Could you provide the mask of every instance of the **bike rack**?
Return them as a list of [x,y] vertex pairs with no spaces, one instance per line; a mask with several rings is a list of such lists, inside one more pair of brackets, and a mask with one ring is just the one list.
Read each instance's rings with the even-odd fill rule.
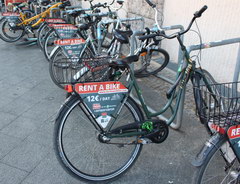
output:
[[[134,47],[134,43],[136,39],[136,36],[139,36],[147,32],[145,31],[135,31],[132,36],[131,39],[130,43],[131,46],[130,55],[134,55],[135,48]],[[182,118],[183,110],[179,109],[177,115],[176,119],[176,123],[172,122],[170,126],[174,129],[176,129],[180,128],[178,123],[182,121]],[[162,27],[162,29],[167,31],[168,30],[173,30],[178,29],[183,32],[184,28],[182,25],[172,25],[174,26]],[[178,63],[180,64],[181,60],[182,62],[183,55],[182,51],[179,45],[178,54]],[[169,83],[173,84],[175,82],[161,75],[158,75],[156,76],[164,80]],[[131,97],[140,105],[141,105],[139,100],[131,94]],[[162,115],[159,115],[158,118],[166,121],[168,119]],[[152,107],[147,106],[149,111],[152,113],[153,113],[157,112],[151,108]],[[182,34],[181,38],[182,42],[184,40],[184,36]],[[179,105],[182,106],[182,100],[181,100]],[[152,28],[150,31],[154,31]],[[185,95],[185,90],[184,93]],[[133,67],[132,65],[131,67]]]
[[[231,44],[238,43],[240,43],[240,38],[232,38],[234,39],[229,39],[218,41],[205,43],[198,45],[192,45],[187,48],[187,50],[189,53],[195,50],[205,49],[215,47]],[[177,115],[177,120],[176,127],[180,128],[181,126],[183,114],[184,105],[185,93],[186,93],[184,89],[182,97],[180,101],[179,108],[179,112]],[[233,80],[235,82],[239,81],[238,80],[239,75],[240,71],[240,47],[239,45],[238,53],[235,70]]]
[[102,25],[107,24],[122,22],[137,21],[141,21],[142,23],[141,27],[142,27],[143,30],[144,28],[145,22],[143,17],[136,17],[134,18],[126,18],[122,19],[110,20],[103,20],[98,23],[97,27],[97,31],[98,47],[98,53],[100,53],[101,49],[101,42],[102,38],[101,27]]

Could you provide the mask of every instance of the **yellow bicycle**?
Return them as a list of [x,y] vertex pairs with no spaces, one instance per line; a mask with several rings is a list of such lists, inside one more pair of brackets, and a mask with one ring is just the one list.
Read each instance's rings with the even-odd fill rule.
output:
[[1,30],[0,34],[0,38],[5,41],[8,42],[15,42],[22,38],[25,34],[29,34],[29,33],[33,34],[33,30],[38,28],[39,25],[43,22],[44,22],[45,18],[50,16],[52,9],[57,8],[64,9],[65,7],[70,5],[70,4],[69,0],[65,2],[59,2],[55,4],[51,5],[44,11],[30,18],[27,18],[30,16],[27,16],[26,12],[22,10],[21,6],[17,6],[17,8],[19,12],[19,14],[13,13],[9,13],[5,15],[3,13],[4,18],[1,22],[0,29]]

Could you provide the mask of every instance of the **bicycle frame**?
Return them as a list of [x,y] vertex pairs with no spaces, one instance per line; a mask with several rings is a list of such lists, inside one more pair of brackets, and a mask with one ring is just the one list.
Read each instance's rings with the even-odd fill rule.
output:
[[49,8],[43,12],[35,16],[28,19],[25,19],[25,15],[21,12],[20,13],[20,17],[22,21],[21,23],[16,26],[27,25],[30,23],[30,22],[39,18],[40,18],[37,22],[30,26],[33,27],[34,27],[40,24],[44,19],[45,18],[49,15],[52,9],[57,7],[61,5],[62,3],[63,2],[58,2],[60,3],[57,3],[53,5]]
[[[134,89],[142,107],[147,119],[151,119],[152,117],[156,117],[162,114],[168,110],[169,109],[170,109],[172,113],[171,117],[166,121],[167,125],[170,125],[174,120],[177,114],[179,106],[181,101],[182,95],[184,95],[184,92],[186,88],[186,84],[187,84],[190,78],[194,77],[195,73],[195,72],[199,74],[201,76],[209,91],[212,92],[212,90],[208,81],[204,75],[201,71],[201,69],[196,68],[196,66],[195,62],[190,59],[189,53],[184,46],[183,48],[182,46],[182,51],[184,52],[185,60],[182,61],[177,72],[177,77],[175,82],[180,79],[179,85],[179,88],[177,92],[176,89],[173,91],[171,96],[168,100],[164,107],[158,111],[154,113],[150,112],[150,110],[148,110],[148,107],[145,101],[139,86],[135,79],[134,72],[131,68],[130,71],[130,75],[131,81],[128,87],[130,92],[134,87]],[[175,103],[174,107],[173,109],[172,104],[175,99],[176,101],[176,105]],[[186,67],[182,67],[184,63],[188,63]],[[180,44],[182,44],[181,40],[180,39]],[[179,79],[178,78],[179,76],[181,78]]]

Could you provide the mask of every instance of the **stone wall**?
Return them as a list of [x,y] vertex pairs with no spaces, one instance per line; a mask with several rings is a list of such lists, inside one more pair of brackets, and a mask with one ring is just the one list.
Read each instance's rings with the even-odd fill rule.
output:
[[[150,27],[155,23],[154,19],[155,11],[147,4],[145,0],[125,0],[124,5],[124,7],[123,7],[127,13],[127,17],[144,17],[145,21],[145,28],[146,26]],[[157,6],[157,7],[159,11],[159,17],[162,17],[163,13],[164,3],[165,0],[153,0],[151,1],[158,5]],[[75,5],[83,4],[83,6],[85,6],[89,3],[85,2],[81,3],[82,0],[70,0],[74,6]],[[95,0],[94,3],[103,2],[102,0]],[[111,2],[113,0],[104,0],[104,2],[108,2],[109,1]]]
[[[127,3],[127,7],[128,17],[140,16],[144,17],[145,21],[145,26],[150,27],[155,23],[154,19],[155,13],[154,9],[149,6],[146,2],[145,0],[126,0],[125,3]],[[159,19],[161,19],[163,13],[164,3],[165,0],[152,0],[156,5],[157,3],[157,8],[159,11]]]

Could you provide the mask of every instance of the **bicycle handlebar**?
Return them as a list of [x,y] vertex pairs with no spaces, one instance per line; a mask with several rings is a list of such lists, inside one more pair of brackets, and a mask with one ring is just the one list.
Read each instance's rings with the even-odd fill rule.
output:
[[92,6],[93,9],[102,7],[105,8],[106,8],[107,4],[108,3],[99,3]]
[[100,13],[86,14],[80,16],[83,17],[94,17],[92,16],[101,17],[114,15],[117,13],[115,12],[108,12],[104,13]]
[[143,36],[139,36],[138,39],[142,41],[143,40],[144,40],[156,37],[157,36],[158,36],[160,35],[156,33],[152,33],[152,34],[145,35]]
[[198,11],[194,14],[194,16],[191,21],[186,30],[178,32],[177,32],[171,36],[169,36],[165,34],[164,34],[161,32],[158,33],[158,36],[161,36],[168,39],[172,39],[182,35],[189,31],[192,25],[196,18],[197,18],[201,17],[202,13],[208,8],[206,5],[204,6]]
[[194,13],[194,17],[197,17],[195,18],[201,17],[202,13],[206,10],[207,10],[208,7],[206,5],[204,6],[198,11]]
[[144,0],[153,8],[157,7],[156,6],[156,4],[154,4],[149,0]]

